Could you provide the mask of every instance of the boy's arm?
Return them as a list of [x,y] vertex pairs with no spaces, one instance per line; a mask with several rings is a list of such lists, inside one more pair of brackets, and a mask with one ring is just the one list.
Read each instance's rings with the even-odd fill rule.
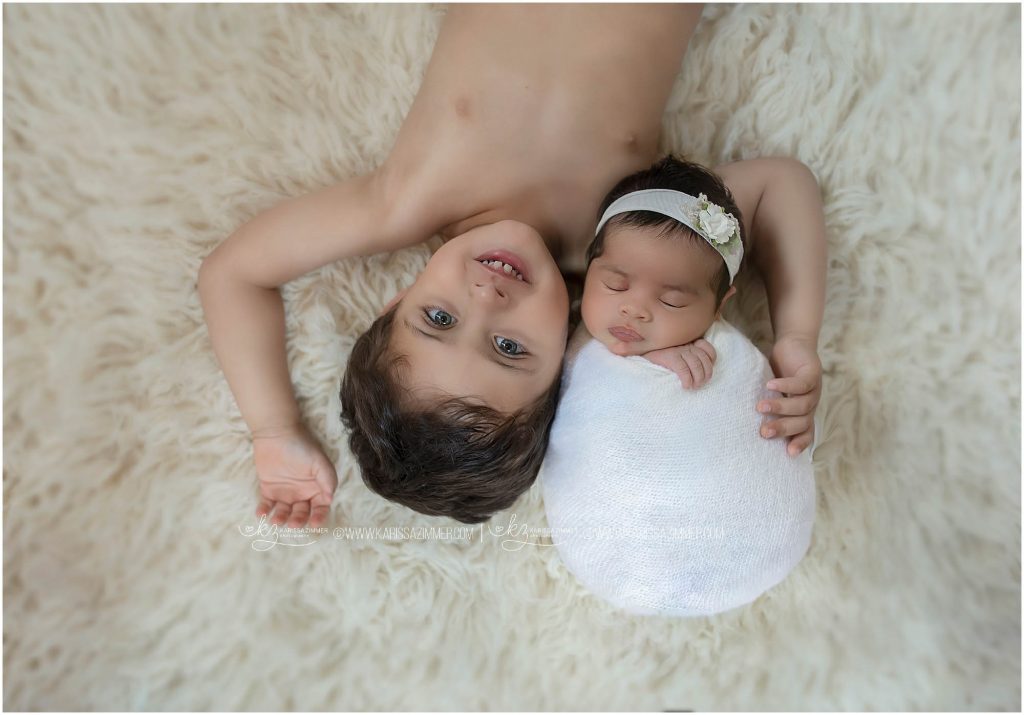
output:
[[381,170],[276,204],[237,229],[204,260],[199,273],[198,288],[215,354],[252,435],[269,434],[295,426],[301,419],[289,376],[286,356],[284,309],[278,286],[332,261],[352,256],[395,250],[426,240],[440,227],[432,225],[429,211],[416,212],[410,195],[402,202],[396,200],[399,189]]
[[813,416],[820,399],[822,367],[816,350],[824,310],[827,261],[824,216],[819,186],[812,172],[800,162],[786,158],[765,158],[731,163],[714,168],[727,185],[743,215],[744,229],[748,235],[748,251],[745,258],[757,266],[765,284],[775,339],[769,360],[778,378],[768,382],[767,389],[783,393],[784,397],[765,400],[758,405],[758,411],[778,418],[762,424],[761,433],[766,438],[787,437],[789,454],[794,456],[810,445],[814,435]]
[[825,225],[819,185],[810,169],[800,162],[790,158],[760,158],[726,164],[713,169],[727,185],[743,215],[744,230],[748,238],[744,259],[757,267],[765,283],[771,319],[776,341],[785,336],[797,336],[817,343],[824,311],[826,263]]
[[428,214],[411,210],[412,200],[383,167],[379,171],[340,182],[299,197],[284,200],[263,211],[237,229],[204,260],[202,269],[225,270],[253,285],[269,288],[276,288],[319,267],[344,258],[397,250],[431,238],[431,228]]

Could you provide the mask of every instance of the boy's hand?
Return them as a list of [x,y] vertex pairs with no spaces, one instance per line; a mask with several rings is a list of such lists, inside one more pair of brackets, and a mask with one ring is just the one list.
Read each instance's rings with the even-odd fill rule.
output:
[[784,397],[763,400],[757,405],[760,413],[781,416],[763,424],[760,429],[762,437],[768,438],[784,436],[788,437],[787,451],[790,456],[796,456],[811,444],[814,437],[814,426],[813,419],[821,394],[822,366],[816,350],[816,341],[803,337],[785,336],[778,339],[772,348],[768,361],[777,377],[766,384],[768,389],[783,393]]
[[643,354],[644,358],[654,363],[670,369],[678,375],[685,389],[696,389],[704,385],[712,377],[712,366],[717,357],[714,347],[703,337],[691,343],[653,351]]
[[259,481],[261,499],[256,511],[257,517],[267,515],[270,523],[295,528],[305,526],[308,519],[311,527],[320,527],[328,516],[337,482],[335,468],[316,440],[301,423],[293,426],[259,431],[253,434],[254,460]]

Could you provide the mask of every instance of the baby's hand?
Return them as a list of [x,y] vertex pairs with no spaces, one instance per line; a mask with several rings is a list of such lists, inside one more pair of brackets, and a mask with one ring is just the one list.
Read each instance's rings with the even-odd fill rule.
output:
[[717,357],[714,347],[703,337],[691,343],[653,351],[643,354],[644,358],[654,363],[670,369],[678,375],[685,389],[696,389],[704,385],[712,376],[712,366]]
[[305,526],[308,519],[311,527],[320,527],[327,518],[337,484],[337,476],[333,465],[316,440],[302,424],[253,434],[254,461],[259,481],[261,499],[256,511],[257,517],[266,515],[272,524],[281,525],[287,522],[287,526],[294,528]]

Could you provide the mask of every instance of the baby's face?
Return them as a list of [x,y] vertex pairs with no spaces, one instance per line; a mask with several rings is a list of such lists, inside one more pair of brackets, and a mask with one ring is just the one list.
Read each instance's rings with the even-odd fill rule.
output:
[[708,245],[694,245],[683,237],[660,238],[657,230],[628,228],[614,229],[605,237],[603,254],[592,261],[588,269],[581,306],[582,318],[589,333],[617,355],[639,355],[650,351],[689,343],[701,337],[715,320],[718,308],[710,282],[723,259]]

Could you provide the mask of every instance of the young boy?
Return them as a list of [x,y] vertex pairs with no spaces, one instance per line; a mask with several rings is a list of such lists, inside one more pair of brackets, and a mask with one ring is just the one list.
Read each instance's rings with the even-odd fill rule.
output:
[[[596,223],[595,208],[618,179],[649,165],[657,152],[662,114],[701,9],[699,5],[456,5],[448,9],[420,90],[386,160],[376,171],[274,206],[240,227],[203,262],[199,287],[214,350],[254,438],[254,454],[262,497],[256,512],[277,524],[320,526],[326,520],[337,480],[334,467],[302,423],[288,377],[280,285],[334,260],[404,248],[437,235],[462,241],[444,256],[478,245],[500,257],[500,251],[529,253],[545,285],[523,284],[521,292],[545,291],[546,324],[535,327],[523,311],[524,296],[510,290],[497,273],[491,284],[482,279],[475,261],[460,276],[461,315],[426,313],[409,298],[428,300],[440,287],[417,281],[364,336],[370,344],[354,349],[349,368],[365,375],[343,399],[354,450],[368,485],[413,508],[475,522],[512,502],[534,479],[553,414],[566,331],[557,319],[562,300],[551,269],[580,273]],[[799,452],[810,442],[822,371],[815,351],[824,303],[824,229],[799,222],[791,209],[820,201],[813,175],[796,161],[765,159],[718,167],[756,237],[752,258],[764,276],[776,338],[772,356],[786,398],[773,402],[773,428]],[[416,311],[447,331],[448,342],[418,334],[404,322]],[[511,329],[532,333],[531,355],[518,358]],[[515,358],[534,363],[495,388],[495,370],[516,371]],[[432,412],[409,413],[440,393],[455,398]],[[388,350],[392,328],[404,350],[397,364]],[[485,338],[501,352],[502,367],[480,349]],[[432,378],[425,363],[462,367]],[[402,367],[415,370],[390,384],[379,379]]]

